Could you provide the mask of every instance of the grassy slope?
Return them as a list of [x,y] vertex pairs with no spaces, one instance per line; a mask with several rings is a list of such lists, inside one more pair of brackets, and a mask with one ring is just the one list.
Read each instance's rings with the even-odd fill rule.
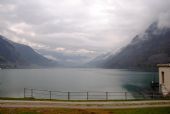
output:
[[130,109],[68,109],[52,108],[0,108],[0,114],[170,114],[170,107],[163,107],[161,108],[146,108]]

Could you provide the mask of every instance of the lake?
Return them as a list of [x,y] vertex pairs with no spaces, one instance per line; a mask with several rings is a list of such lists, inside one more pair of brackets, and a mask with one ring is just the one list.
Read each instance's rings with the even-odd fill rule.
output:
[[63,68],[59,68],[57,69],[8,69],[0,70],[0,97],[23,97],[23,94],[24,88],[30,88],[48,90],[62,91],[79,92],[83,92],[87,91],[92,92],[118,92],[125,91],[129,92],[133,91],[134,88],[150,88],[150,84],[152,80],[158,80],[158,73],[156,72],[147,72],[137,71],[117,69],[95,69],[75,68],[72,69],[70,68],[61,69]]

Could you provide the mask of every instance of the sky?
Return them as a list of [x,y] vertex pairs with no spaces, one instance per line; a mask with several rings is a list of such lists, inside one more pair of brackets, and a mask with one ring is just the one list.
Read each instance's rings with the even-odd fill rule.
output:
[[[160,27],[169,26],[170,14],[170,0],[0,0],[0,34],[3,35],[11,40],[16,42],[25,44],[30,46],[36,50],[44,50],[47,52],[59,53],[65,55],[71,55],[78,56],[84,58],[89,59],[104,53],[110,52],[114,53],[115,52],[129,43],[137,34],[141,33],[146,30],[149,25],[158,20]],[[49,54],[46,54],[45,56],[52,59],[57,59],[57,57]]]

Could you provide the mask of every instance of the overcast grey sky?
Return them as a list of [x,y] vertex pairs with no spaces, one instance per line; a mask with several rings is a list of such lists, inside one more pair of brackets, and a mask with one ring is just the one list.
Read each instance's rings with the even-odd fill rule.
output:
[[0,34],[6,36],[11,40],[31,46],[35,49],[44,49],[64,53],[76,54],[89,56],[89,57],[101,54],[112,50],[113,52],[118,49],[127,44],[135,35],[144,31],[149,25],[155,21],[159,21],[159,26],[169,26],[170,14],[170,0],[0,0]]

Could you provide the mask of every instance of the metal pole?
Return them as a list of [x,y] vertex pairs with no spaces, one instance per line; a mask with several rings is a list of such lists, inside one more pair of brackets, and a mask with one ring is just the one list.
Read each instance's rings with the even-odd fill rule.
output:
[[125,100],[127,100],[127,92],[125,92]]
[[25,94],[26,90],[25,89],[27,88],[24,88],[24,97],[25,99]]
[[152,92],[152,99],[154,99],[154,92]]
[[50,101],[51,99],[51,91],[49,91],[50,95]]
[[89,98],[88,99],[89,95],[88,97],[88,91],[87,94],[87,101]]
[[33,98],[33,89],[31,89],[31,98]]
[[108,92],[106,92],[106,100],[108,100]]
[[68,92],[68,100],[70,100],[70,92]]

